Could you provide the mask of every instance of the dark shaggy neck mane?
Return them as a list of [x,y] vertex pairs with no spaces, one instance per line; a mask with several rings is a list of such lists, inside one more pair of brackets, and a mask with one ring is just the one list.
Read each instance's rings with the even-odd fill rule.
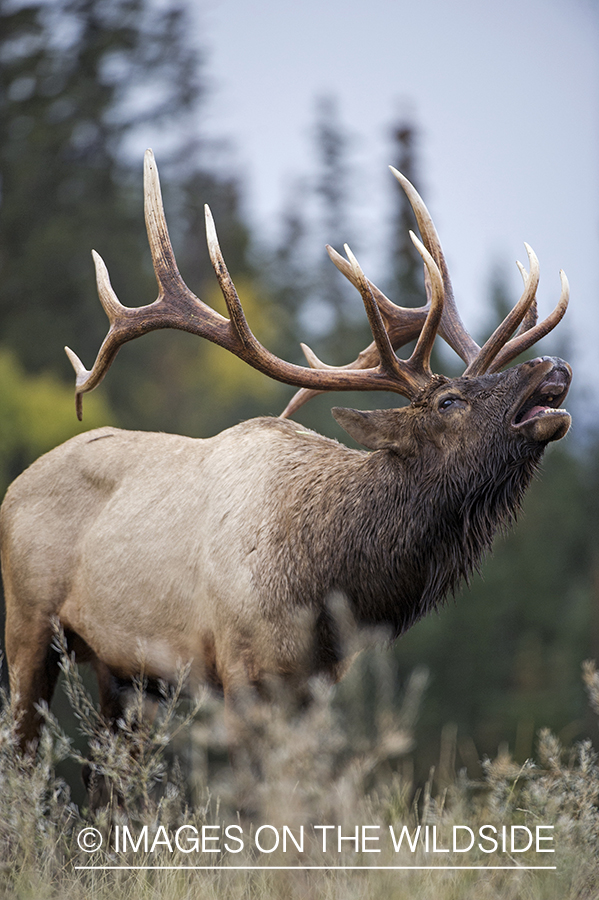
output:
[[542,455],[542,448],[531,445],[529,454],[504,445],[475,464],[464,455],[445,462],[442,472],[437,465],[434,480],[429,476],[431,460],[423,456],[406,463],[387,450],[370,455],[359,479],[348,478],[336,498],[328,496],[328,507],[336,507],[335,523],[328,517],[330,528],[327,544],[326,565],[320,572],[319,583],[331,590],[341,590],[348,598],[360,623],[386,625],[394,635],[398,635],[455,591],[462,580],[466,580],[489,548],[497,531],[511,524],[519,510],[522,498]]

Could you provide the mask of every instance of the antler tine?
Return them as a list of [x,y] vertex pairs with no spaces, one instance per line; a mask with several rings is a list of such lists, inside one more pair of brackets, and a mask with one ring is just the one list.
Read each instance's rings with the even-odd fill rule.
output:
[[[294,395],[278,418],[287,418],[291,416],[309,400],[315,396],[326,392],[322,390],[300,388]],[[300,346],[308,363],[311,368],[330,369],[334,367],[322,362],[316,355],[309,346],[304,343],[300,343]],[[378,361],[378,355],[374,341],[369,347],[373,349],[372,359],[360,368],[374,368]],[[352,364],[342,367],[345,368],[352,368]]]
[[310,367],[316,369],[334,369],[335,367],[321,361],[308,345],[300,342],[300,346]]
[[[536,296],[530,306],[523,319],[517,334],[522,334],[536,325],[538,320],[538,310]],[[523,265],[517,260],[517,265],[523,280],[525,287],[528,279],[528,273]]]
[[226,265],[220,246],[213,217],[209,206],[205,203],[205,224],[208,249],[211,261],[233,325],[236,333],[246,347],[258,347],[259,345],[249,327],[237,292]]
[[406,380],[406,396],[412,398],[418,394],[434,376],[430,368],[430,354],[443,312],[444,296],[444,287],[441,274],[432,256],[411,231],[410,236],[422,258],[430,279],[432,291],[432,297],[429,311],[413,352],[408,360],[400,360],[396,356],[382,319],[381,313],[372,293],[369,283],[348,245],[344,246],[363,299],[379,355],[381,369],[390,374],[395,373],[397,377]]
[[158,171],[152,149],[147,149],[144,155],[144,214],[148,239],[154,270],[161,294],[165,292],[169,284],[174,280],[183,283],[178,269],[167,226],[165,217]]
[[387,371],[391,372],[396,370],[397,359],[391,344],[378,306],[375,300],[369,284],[356,258],[347,243],[344,247],[351,266],[356,285],[361,294],[367,314],[374,339],[378,351],[381,366]]
[[[337,367],[330,366],[320,361],[314,352],[306,345],[301,342],[300,346],[309,364],[312,368],[334,369],[340,370],[365,369],[375,369],[379,364],[379,353],[374,340],[369,346],[359,353],[356,360],[343,366]],[[284,410],[279,417],[288,418],[300,409],[309,400],[318,395],[327,392],[323,389],[308,389],[302,388],[295,393]],[[413,338],[408,338],[401,343],[406,343]],[[374,286],[369,282],[371,288]],[[391,340],[391,331],[389,335]]]
[[[370,289],[375,298],[382,316],[394,350],[398,349],[405,344],[416,338],[420,331],[430,308],[428,303],[418,308],[401,307],[392,302],[374,283],[366,279]],[[329,245],[325,246],[330,259],[338,269],[356,288],[360,290],[359,282],[350,263]]]
[[541,322],[534,325],[524,332],[520,332],[505,345],[493,361],[488,370],[490,372],[497,372],[515,358],[553,330],[565,314],[569,301],[569,283],[564,271],[560,270],[561,293],[558,302],[554,310]]
[[535,300],[539,279],[539,266],[537,257],[529,245],[525,244],[529,261],[530,271],[525,281],[523,294],[518,302],[493,333],[483,346],[476,358],[472,361],[463,374],[475,376],[488,371],[495,358],[519,326]]
[[408,360],[399,360],[395,354],[390,338],[385,329],[381,313],[371,290],[370,285],[348,245],[345,248],[358,287],[362,295],[378,352],[381,368],[390,374],[394,372],[399,377],[406,380],[408,389],[406,396],[412,397],[418,394],[433,377],[430,367],[430,355],[443,310],[444,290],[441,274],[432,256],[418,239],[411,232],[411,237],[422,257],[430,278],[432,287],[432,298],[424,324],[420,332],[415,349]]
[[432,378],[433,374],[430,368],[430,359],[435,338],[443,315],[445,298],[445,290],[441,273],[431,254],[414,233],[410,231],[410,238],[423,259],[424,265],[430,281],[431,289],[431,299],[430,310],[413,352],[409,359],[409,363],[426,375],[428,379]]
[[90,391],[100,383],[105,375],[120,346],[120,342],[116,336],[121,318],[127,314],[127,308],[120,303],[112,287],[108,271],[103,259],[96,251],[92,249],[92,256],[95,266],[97,290],[101,304],[107,315],[110,324],[109,331],[101,346],[92,370],[87,370],[78,356],[66,345],[64,349],[76,373],[76,411],[78,419],[82,420],[82,393]]
[[407,178],[391,165],[390,170],[401,186],[409,201],[417,221],[423,243],[435,261],[442,277],[444,289],[444,310],[438,332],[466,364],[470,364],[481,349],[470,335],[463,324],[455,302],[451,280],[439,238],[431,216],[419,193]]

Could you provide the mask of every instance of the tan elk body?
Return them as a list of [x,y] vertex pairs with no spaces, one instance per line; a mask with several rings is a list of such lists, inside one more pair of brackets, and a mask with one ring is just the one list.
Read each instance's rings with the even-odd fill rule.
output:
[[[511,522],[547,443],[565,435],[571,418],[559,405],[567,393],[572,372],[562,360],[544,357],[501,371],[506,364],[555,326],[567,304],[567,281],[555,312],[543,322],[536,324],[537,264],[532,250],[522,299],[482,349],[466,333],[454,303],[445,263],[430,217],[412,186],[398,175],[415,210],[421,232],[429,302],[420,311],[397,308],[366,279],[349,252],[349,263],[332,253],[334,261],[362,292],[376,342],[351,365],[337,369],[323,366],[306,347],[310,369],[284,363],[260,346],[248,329],[209,220],[209,247],[231,318],[224,319],[192,295],[179,276],[166,233],[153,157],[146,156],[146,216],[160,292],[157,303],[132,311],[119,306],[102,263],[97,259],[99,291],[112,326],[91,373],[69,352],[77,373],[77,396],[99,383],[121,343],[156,327],[186,328],[221,344],[267,374],[302,388],[287,413],[318,390],[391,389],[409,398],[408,407],[367,413],[339,408],[333,415],[369,452],[350,449],[285,419],[255,419],[205,440],[106,428],[80,435],[36,461],[10,488],[2,508],[0,526],[7,613],[7,651],[13,700],[20,716],[23,745],[37,738],[36,702],[51,699],[58,667],[51,647],[53,618],[59,619],[75,653],[95,666],[104,714],[114,719],[121,713],[121,688],[142,671],[150,678],[172,680],[181,666],[191,662],[190,689],[205,681],[222,688],[229,702],[250,685],[263,692],[272,676],[282,677],[301,695],[311,675],[322,673],[338,679],[347,662],[331,597],[344,596],[355,624],[382,626],[395,637],[435,606],[475,567],[499,526]],[[437,330],[468,364],[463,377],[451,379],[432,374],[428,361]],[[397,359],[394,349],[417,337],[416,348],[408,361]]]

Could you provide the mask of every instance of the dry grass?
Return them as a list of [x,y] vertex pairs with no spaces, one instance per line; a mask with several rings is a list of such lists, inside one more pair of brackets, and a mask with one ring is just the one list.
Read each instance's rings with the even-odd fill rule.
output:
[[[430,784],[417,793],[409,778],[410,731],[425,678],[416,672],[399,716],[392,720],[385,709],[377,712],[377,740],[358,746],[342,729],[323,686],[316,685],[313,706],[301,717],[286,716],[281,705],[258,708],[250,719],[254,754],[261,759],[260,769],[241,766],[233,780],[229,768],[211,771],[222,750],[221,708],[208,698],[200,711],[181,709],[178,692],[165,689],[161,712],[150,725],[143,717],[143,686],[138,684],[131,707],[116,734],[105,728],[67,655],[62,655],[68,696],[90,745],[89,758],[102,805],[95,809],[79,809],[70,801],[68,787],[54,774],[57,761],[69,757],[82,760],[49,712],[36,760],[23,759],[16,750],[15,727],[5,703],[0,724],[0,896],[22,900],[105,898],[130,900],[240,898],[303,900],[348,900],[374,897],[449,900],[595,900],[599,895],[599,769],[596,755],[588,743],[564,749],[549,732],[539,736],[537,761],[518,766],[505,754],[484,763],[484,778],[476,782],[445,772],[445,787],[434,794]],[[482,851],[477,829],[488,824],[510,827],[552,826],[554,853]],[[413,853],[405,842],[396,853],[389,827],[398,836],[405,825],[412,836],[419,825],[421,836],[437,827],[438,847],[450,849],[445,854],[426,852],[422,839]],[[452,828],[467,825],[477,836],[477,842],[467,854],[451,850]],[[81,850],[76,839],[85,828],[95,828],[103,837],[103,848],[91,854]],[[207,836],[206,849],[220,848],[221,853],[184,852],[176,847],[175,834],[182,845],[195,834]],[[599,675],[590,663],[583,670],[592,706],[599,714]],[[356,848],[346,840],[338,853],[336,826],[346,838],[365,825],[365,837],[379,838]],[[485,870],[384,870],[382,866],[486,866]],[[214,869],[78,869],[91,866],[218,866]],[[120,849],[125,825],[140,845],[137,851]],[[548,871],[490,869],[494,866],[555,865]],[[321,825],[329,825],[327,850],[323,852]],[[273,853],[257,850],[270,847],[277,832],[281,845]],[[289,834],[299,840],[303,825],[304,846],[298,851]],[[184,765],[175,762],[173,747],[183,757]],[[369,871],[332,866],[370,866]],[[291,870],[274,869],[283,865],[304,867]],[[156,834],[161,842],[151,849]],[[287,848],[282,846],[285,825]]]

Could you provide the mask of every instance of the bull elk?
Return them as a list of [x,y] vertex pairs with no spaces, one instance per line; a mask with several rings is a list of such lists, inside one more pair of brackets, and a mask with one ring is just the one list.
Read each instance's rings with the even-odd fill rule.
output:
[[[561,406],[570,385],[571,367],[559,358],[540,357],[506,369],[506,365],[555,327],[568,305],[568,284],[563,272],[560,301],[548,318],[537,324],[538,261],[529,246],[522,298],[481,348],[467,332],[459,316],[442,250],[429,213],[413,186],[393,169],[414,210],[423,242],[412,236],[424,263],[428,303],[417,310],[398,307],[366,278],[348,247],[346,260],[328,247],[332,261],[361,293],[375,340],[351,365],[328,367],[306,346],[307,367],[289,364],[265,349],[252,334],[222,256],[210,212],[205,210],[210,257],[230,315],[226,319],[195,296],[180,277],[168,234],[153,154],[148,150],[145,161],[145,217],[160,296],[152,305],[124,308],[113,292],[104,263],[94,252],[99,296],[111,323],[91,371],[67,348],[76,373],[77,410],[81,416],[81,396],[99,384],[122,344],[156,328],[185,329],[217,343],[266,375],[300,389],[281,417],[252,419],[209,439],[123,431],[110,426],[79,435],[39,459],[10,486],[0,516],[2,564],[7,609],[6,644],[12,694],[24,746],[36,742],[39,723],[34,704],[51,698],[58,670],[51,623],[58,618],[77,657],[91,662],[99,681],[101,710],[109,720],[120,716],[124,687],[143,669],[149,679],[172,679],[181,663],[190,663],[189,690],[204,682],[222,689],[228,707],[250,686],[263,693],[276,675],[300,694],[315,673],[339,679],[347,662],[331,597],[343,595],[357,626],[382,626],[396,637],[436,606],[474,569],[499,527],[511,523],[547,444],[564,437],[572,419]],[[409,399],[406,407],[367,412],[335,408],[333,416],[368,452],[347,447],[297,425],[286,417],[317,391],[386,390]],[[452,379],[431,372],[430,356],[437,331],[465,362],[464,375]],[[416,338],[410,358],[400,360],[394,351]]]

